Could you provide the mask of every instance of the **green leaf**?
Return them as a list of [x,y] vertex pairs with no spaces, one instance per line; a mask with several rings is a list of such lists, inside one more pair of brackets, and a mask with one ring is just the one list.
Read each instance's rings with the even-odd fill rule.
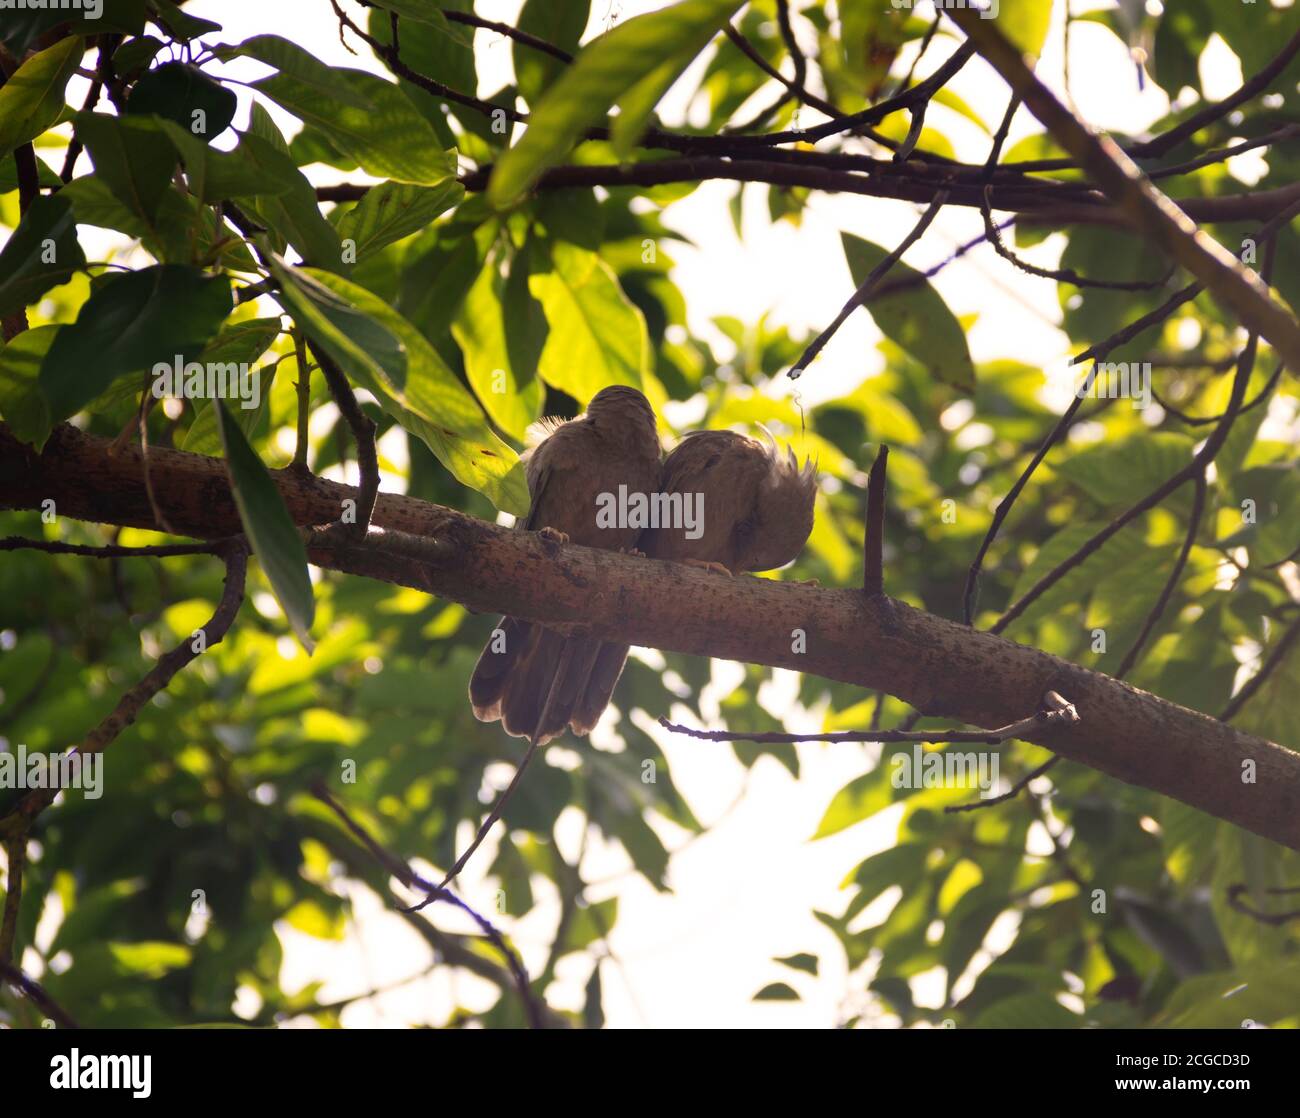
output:
[[255,453],[221,401],[213,400],[214,407],[231,479],[232,491],[244,529],[275,595],[301,644],[310,653],[314,647],[309,632],[314,619],[314,600],[304,545],[280,494],[265,465]]
[[38,137],[57,120],[64,107],[64,89],[69,78],[76,69],[87,45],[84,40],[72,35],[28,58],[0,88],[0,156],[7,155],[19,146]]
[[469,44],[472,34],[472,29],[453,25],[444,14],[444,9],[467,10],[455,3],[447,3],[447,0],[374,0],[374,6],[387,10],[436,27],[459,42]]
[[[246,320],[226,327],[212,339],[196,359],[200,363],[218,363],[253,364],[275,340],[282,331],[281,320],[277,317]],[[186,451],[213,456],[220,455],[222,447],[215,409],[208,405],[199,411],[188,431],[182,447]],[[236,408],[232,416],[245,434],[250,438],[267,406],[271,385],[268,376],[260,384],[260,400],[257,408]]]
[[158,21],[177,39],[188,41],[209,33],[222,30],[222,26],[215,22],[191,15],[177,6],[154,3],[153,7],[158,9]]
[[291,927],[313,938],[338,941],[344,938],[346,926],[342,911],[330,913],[315,899],[305,898],[297,903],[283,916]]
[[157,362],[171,363],[178,353],[183,361],[192,360],[233,308],[229,279],[222,277],[208,277],[192,266],[157,265],[106,279],[80,310],[76,322],[61,328],[42,364],[39,380],[53,419],[61,420],[76,413],[123,374],[150,369]]
[[116,973],[141,978],[158,978],[170,971],[186,965],[190,960],[192,952],[188,946],[163,942],[110,943],[106,944],[107,950],[115,965]]
[[910,750],[910,746],[886,746],[875,768],[853,779],[836,793],[812,836],[814,840],[829,836],[867,819],[899,799],[907,797],[913,791],[906,788],[894,789],[891,780],[891,760],[895,753]]
[[766,986],[753,996],[752,1001],[800,1001],[800,994],[787,984],[782,982],[776,982]]
[[1136,496],[1145,494],[1166,481],[1191,461],[1195,443],[1184,435],[1145,431],[1118,442],[1104,442],[1074,453],[1055,464],[1056,472],[1082,489],[1103,507],[1130,505]]
[[237,107],[236,94],[197,67],[188,63],[169,62],[147,72],[135,83],[127,102],[127,113],[138,115],[155,114],[173,122],[191,134],[209,141],[222,133],[232,123]]
[[39,370],[49,347],[60,329],[56,326],[43,326],[24,331],[0,349],[0,416],[16,438],[41,450],[53,426],[46,401],[39,387]]
[[246,196],[281,196],[293,190],[303,176],[290,158],[265,139],[251,135],[242,136],[239,145],[231,153],[215,149],[171,120],[159,119],[159,126],[172,142],[184,163],[191,193],[209,203]]
[[1052,0],[1000,0],[996,13],[998,26],[1011,42],[1023,53],[1031,55],[1035,60],[1040,56],[1051,24],[1053,5]]
[[70,200],[55,195],[36,197],[0,254],[0,316],[10,315],[34,302],[48,290],[65,282],[86,263],[78,241]]
[[162,41],[152,36],[143,36],[126,41],[113,55],[113,68],[119,76],[130,77],[135,71],[145,69],[155,56],[164,47]]
[[75,128],[77,136],[89,152],[97,174],[127,208],[152,227],[176,162],[172,145],[162,133],[157,123],[152,118],[128,118],[84,112],[77,116]]
[[[473,45],[473,28],[451,25],[444,17],[440,22],[436,19],[404,23],[400,29],[400,49],[403,62],[417,73],[436,76],[437,80],[451,89],[466,91],[477,90],[478,83]],[[482,119],[476,111],[446,100],[399,77],[399,85],[444,139],[444,147],[455,141],[448,123],[448,114],[456,115],[466,127]],[[369,15],[368,28],[370,35],[386,45],[391,43],[391,24],[387,13],[374,8]],[[439,0],[436,8],[465,12],[473,10],[473,0]]]
[[281,37],[272,35],[257,35],[235,46],[223,46],[215,49],[214,54],[225,62],[238,57],[248,57],[272,67],[318,95],[360,109],[369,109],[373,106],[368,98],[340,83],[336,78],[337,71],[294,43]]
[[502,297],[506,349],[510,366],[516,373],[518,383],[525,385],[532,383],[535,377],[548,332],[543,308],[530,292],[529,285],[533,259],[536,254],[534,243],[530,241],[516,253],[510,265]]
[[1040,1029],[1067,1029],[1083,1027],[1084,1019],[1071,1012],[1048,994],[1035,992],[1010,996],[994,1004],[972,1022],[974,1027],[983,1028]]
[[[590,0],[568,0],[559,4],[552,0],[525,0],[515,27],[572,54],[577,52],[579,42],[590,18]],[[519,93],[531,106],[536,105],[542,94],[566,68],[566,64],[556,57],[516,41],[512,45],[514,66]]]
[[858,885],[859,889],[845,914],[845,920],[851,920],[886,890],[896,884],[909,893],[923,875],[929,848],[920,844],[905,843],[885,850],[864,860],[845,883]]
[[[18,178],[15,158],[12,153],[0,159],[0,195],[6,194],[18,189]],[[57,173],[37,154],[36,161],[39,187],[59,189],[63,184]]]
[[619,901],[618,897],[611,898],[579,908],[570,920],[562,941],[563,946],[557,953],[557,958],[562,955],[585,949],[595,942],[605,939],[609,931],[616,923]]
[[[252,87],[268,96],[297,117],[319,129],[339,151],[352,158],[369,174],[394,181],[433,186],[457,175],[456,150],[443,150],[430,123],[420,114],[399,87],[363,71],[336,68],[331,71],[334,89],[353,94],[354,98],[322,95],[319,89],[283,72],[254,82]],[[355,96],[365,100],[365,107],[353,104]]]
[[[546,93],[531,116],[524,137],[498,160],[488,185],[488,201],[500,210],[516,203],[546,169],[562,160],[589,126],[603,118],[610,108],[641,82],[670,64],[686,63],[703,48],[740,5],[739,0],[683,0],[664,9],[633,18],[589,44]],[[644,87],[633,103],[634,116],[646,114]],[[637,129],[625,125],[628,135]]]
[[639,81],[620,98],[618,103],[619,111],[610,128],[610,141],[615,155],[621,160],[627,160],[648,128],[655,107],[693,60],[699,49],[692,44],[686,50],[667,59]]
[[[1143,525],[1140,521],[1119,533],[1044,592],[1024,613],[1016,624],[1027,626],[1059,612],[1071,603],[1086,601],[1097,589],[1112,579],[1135,604],[1144,600],[1132,590],[1139,574],[1153,571],[1150,551],[1144,537]],[[1101,522],[1074,518],[1044,542],[1016,581],[1010,600],[1018,600],[1043,577],[1072,555],[1103,526]]]
[[[914,284],[882,298],[869,300],[866,307],[882,333],[923,365],[938,379],[964,392],[974,392],[975,372],[963,328],[935,289],[914,270],[900,261],[894,264],[884,282],[905,281]],[[842,233],[841,238],[854,285],[860,286],[889,253],[877,245],[848,233]]]
[[[314,189],[303,174],[295,168],[292,189],[281,195],[272,196],[261,194],[247,200],[247,205],[253,216],[269,228],[279,240],[276,249],[281,251],[285,244],[292,245],[307,262],[317,266],[338,269],[342,267],[342,252],[338,233],[320,211]],[[250,117],[249,136],[265,141],[277,152],[287,157],[288,145],[265,109],[254,103]],[[250,154],[262,150],[250,148]]]
[[[191,196],[169,187],[164,192],[155,217],[150,221],[124,204],[99,175],[89,175],[76,179],[58,193],[72,202],[78,224],[89,224],[117,230],[141,240],[144,248],[162,262],[188,264],[204,256],[217,232],[215,216],[209,211],[200,212],[199,203]],[[250,271],[256,267],[244,251],[243,266]],[[240,247],[233,243],[225,250],[232,255],[238,253]]]
[[540,414],[543,401],[543,387],[534,367],[516,368],[512,362],[507,339],[508,324],[504,308],[505,282],[501,276],[497,257],[489,257],[466,297],[451,330],[463,354],[467,379],[487,413],[501,429],[522,442],[526,429]]
[[649,362],[649,342],[645,321],[639,309],[625,296],[609,266],[593,253],[562,241],[551,245],[552,271],[529,276],[529,289],[544,307],[549,333],[538,364],[542,379],[566,392],[585,405],[603,386],[618,384],[640,387]]
[[1294,1018],[1300,999],[1300,964],[1293,960],[1276,959],[1267,964],[1218,973],[1197,975],[1184,981],[1173,993],[1165,1004],[1158,1023],[1164,1027],[1240,1029],[1248,1019],[1264,1026]]
[[355,257],[357,262],[384,247],[424,228],[444,212],[459,203],[464,196],[464,188],[457,182],[449,180],[435,187],[427,188],[402,183],[386,182],[370,188],[355,207],[345,213],[337,223],[339,237],[355,242]]
[[498,507],[522,516],[530,503],[517,455],[491,431],[476,401],[420,332],[385,302],[362,287],[318,269],[294,269],[278,260],[273,266],[287,306],[315,342],[323,346],[354,381],[375,395],[381,406],[407,430],[417,434],[459,481],[484,493]]
[[798,953],[793,955],[782,957],[776,957],[775,961],[796,970],[802,971],[817,976],[819,969],[819,961],[817,956],[809,953]]
[[129,899],[138,895],[145,885],[142,879],[126,879],[113,882],[78,895],[76,903],[60,925],[51,947],[54,952],[63,950],[76,951],[81,945],[100,942],[110,937],[115,923]]

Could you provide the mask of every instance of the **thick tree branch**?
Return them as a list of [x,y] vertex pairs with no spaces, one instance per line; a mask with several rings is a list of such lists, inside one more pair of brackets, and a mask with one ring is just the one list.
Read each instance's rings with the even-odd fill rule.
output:
[[1267,340],[1290,368],[1300,368],[1300,324],[1290,310],[1273,297],[1266,283],[1219,244],[1196,227],[1195,221],[1157,188],[1111,138],[1095,134],[1079,121],[1035,75],[1014,45],[975,9],[950,9],[949,14],[959,24],[988,63],[1005,79],[1058,143],[1077,159],[1088,176],[1164,251],[1204,283],[1211,295],[1251,330]]
[[[1300,851],[1300,754],[1062,659],[918,610],[882,595],[868,598],[860,589],[822,589],[748,577],[728,580],[686,566],[573,546],[549,547],[535,535],[492,524],[401,495],[379,494],[370,536],[363,543],[317,537],[308,554],[317,565],[424,590],[482,612],[505,613],[573,633],[685,653],[782,667],[889,693],[929,714],[988,728],[1013,723],[1049,689],[1068,696],[1080,713],[1081,725],[1026,735],[1040,745],[1133,784],[1160,792]],[[151,527],[154,521],[144,492],[138,447],[108,456],[109,441],[60,425],[39,455],[0,426],[0,506],[31,509],[52,496],[63,515],[104,523]],[[218,538],[241,530],[222,461],[182,452],[154,449],[156,496],[179,531],[201,538]],[[282,470],[274,475],[292,517],[302,525],[328,523],[354,488]],[[790,636],[797,628],[806,634],[806,652]]]
[[[981,168],[930,168],[872,160],[864,155],[844,158],[862,162],[861,173],[829,165],[839,160],[753,159],[709,155],[615,164],[557,166],[544,173],[533,189],[541,191],[599,186],[647,186],[713,180],[765,183],[782,186],[799,186],[830,193],[846,193],[931,204],[940,191],[948,191],[948,204],[977,208],[985,205],[984,189],[976,180],[966,181],[965,170],[978,174]],[[1067,225],[1090,224],[1135,228],[1129,213],[1071,184],[1002,181],[994,185],[988,200],[993,209],[1021,215],[1026,224],[1055,228]],[[1285,187],[1205,198],[1175,199],[1182,211],[1194,221],[1204,223],[1268,220],[1300,198],[1300,183]],[[370,188],[365,184],[340,183],[316,188],[317,201],[342,202],[359,200]],[[490,163],[459,177],[468,192],[485,191],[492,167]]]

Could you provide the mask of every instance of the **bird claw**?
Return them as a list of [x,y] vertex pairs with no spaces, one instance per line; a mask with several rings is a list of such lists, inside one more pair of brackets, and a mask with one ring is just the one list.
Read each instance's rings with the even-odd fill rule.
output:
[[647,558],[646,553],[634,547],[628,548],[620,548],[618,549],[620,553],[636,558]]
[[819,588],[821,587],[820,581],[815,578],[795,581],[792,584],[796,586]]
[[732,571],[723,564],[713,561],[708,561],[688,558],[681,561],[686,565],[695,567],[725,575],[728,577],[734,577]]

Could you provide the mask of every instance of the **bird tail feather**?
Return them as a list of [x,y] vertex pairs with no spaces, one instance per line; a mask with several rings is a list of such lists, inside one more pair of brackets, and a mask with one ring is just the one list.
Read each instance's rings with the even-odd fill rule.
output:
[[540,727],[540,741],[544,743],[560,735],[568,724],[576,735],[588,734],[608,703],[627,654],[627,648],[581,637],[566,638],[537,626],[506,617],[490,637],[470,678],[469,693],[475,717],[486,722],[500,719],[507,734],[532,739],[545,710],[545,724]]

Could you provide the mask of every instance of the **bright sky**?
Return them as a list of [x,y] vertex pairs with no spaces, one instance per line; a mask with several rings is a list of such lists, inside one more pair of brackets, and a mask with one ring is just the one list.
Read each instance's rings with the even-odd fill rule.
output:
[[[664,740],[675,779],[700,819],[715,826],[672,858],[670,894],[659,894],[632,873],[620,849],[591,841],[583,865],[592,898],[621,897],[612,960],[602,965],[610,1026],[828,1027],[863,1005],[849,994],[839,943],[811,915],[814,908],[840,913],[848,899],[839,884],[861,859],[892,843],[898,809],[819,843],[808,841],[834,792],[867,768],[868,749],[857,745],[800,745],[802,776],[797,782],[774,760],[764,759],[747,775],[726,744]],[[751,322],[764,311],[798,331],[821,329],[853,289],[838,240],[845,229],[892,248],[913,224],[919,211],[905,202],[814,194],[801,226],[768,224],[761,188],[747,194],[744,240],[737,239],[725,206],[732,184],[714,182],[669,208],[664,219],[699,246],[669,245],[694,330],[716,339],[708,320],[723,313]],[[1044,366],[1065,356],[1054,283],[1023,276],[982,248],[944,272],[936,284],[955,314],[980,314],[969,339],[976,362],[1003,356]],[[427,950],[399,918],[358,890],[355,923],[345,943],[323,943],[285,928],[287,986],[325,978],[321,1001],[392,985],[429,969]],[[1138,131],[1167,110],[1163,96],[1152,82],[1142,93],[1124,47],[1096,23],[1077,23],[1072,36],[1072,89],[1081,112],[1093,125]],[[380,69],[342,49],[328,0],[194,0],[186,10],[222,23],[230,42],[263,32],[286,36],[332,64]],[[472,978],[453,993],[445,967],[345,1013],[345,1024],[361,1026],[444,1020],[454,996],[477,1008],[491,1001]],[[850,319],[798,387],[808,403],[839,394],[879,369],[878,332],[861,311]],[[919,269],[937,262],[981,230],[977,212],[949,207],[905,259]],[[1006,88],[980,63],[965,67],[952,86],[993,128],[1006,106]],[[544,960],[558,908],[548,902],[511,930],[533,971]],[[511,48],[494,33],[477,33],[482,94],[493,92],[511,77]],[[990,138],[970,123],[939,107],[930,121],[946,130],[964,160],[983,161]],[[1223,96],[1242,80],[1237,59],[1220,42],[1208,51],[1210,95]],[[664,4],[650,0],[597,0],[588,34]],[[561,968],[555,1003],[579,1009],[591,963],[575,955]],[[485,847],[461,878],[469,902],[491,914],[496,893],[481,872],[493,859]],[[789,708],[796,679],[780,672],[763,700],[798,729],[809,717]],[[1059,5],[1040,73],[1059,90],[1062,62]],[[794,985],[804,998],[798,1003],[751,1003],[752,994],[778,979]],[[820,977],[797,974],[769,960],[807,950],[822,957]],[[513,23],[521,0],[480,1],[479,14]],[[934,1005],[942,994],[941,974],[918,981],[918,1001]],[[1060,237],[1026,254],[1036,263],[1053,265],[1061,249]],[[664,104],[665,120],[679,119],[689,74]],[[429,910],[447,930],[474,930],[443,906]],[[574,812],[563,835],[569,858],[577,853],[581,828]],[[878,921],[895,899],[888,893],[859,919],[862,927]],[[316,182],[360,179],[319,166],[308,172]],[[714,684],[733,686],[739,669],[715,664]],[[238,62],[219,72],[247,79],[262,69]],[[656,823],[670,850],[682,845],[685,835]],[[1036,130],[1023,112],[1010,140]],[[948,53],[936,46],[920,72],[927,73]],[[247,121],[247,91],[241,89],[240,125]],[[997,927],[992,942],[1005,942],[1011,928]],[[272,107],[281,125],[293,131],[293,120]]]

